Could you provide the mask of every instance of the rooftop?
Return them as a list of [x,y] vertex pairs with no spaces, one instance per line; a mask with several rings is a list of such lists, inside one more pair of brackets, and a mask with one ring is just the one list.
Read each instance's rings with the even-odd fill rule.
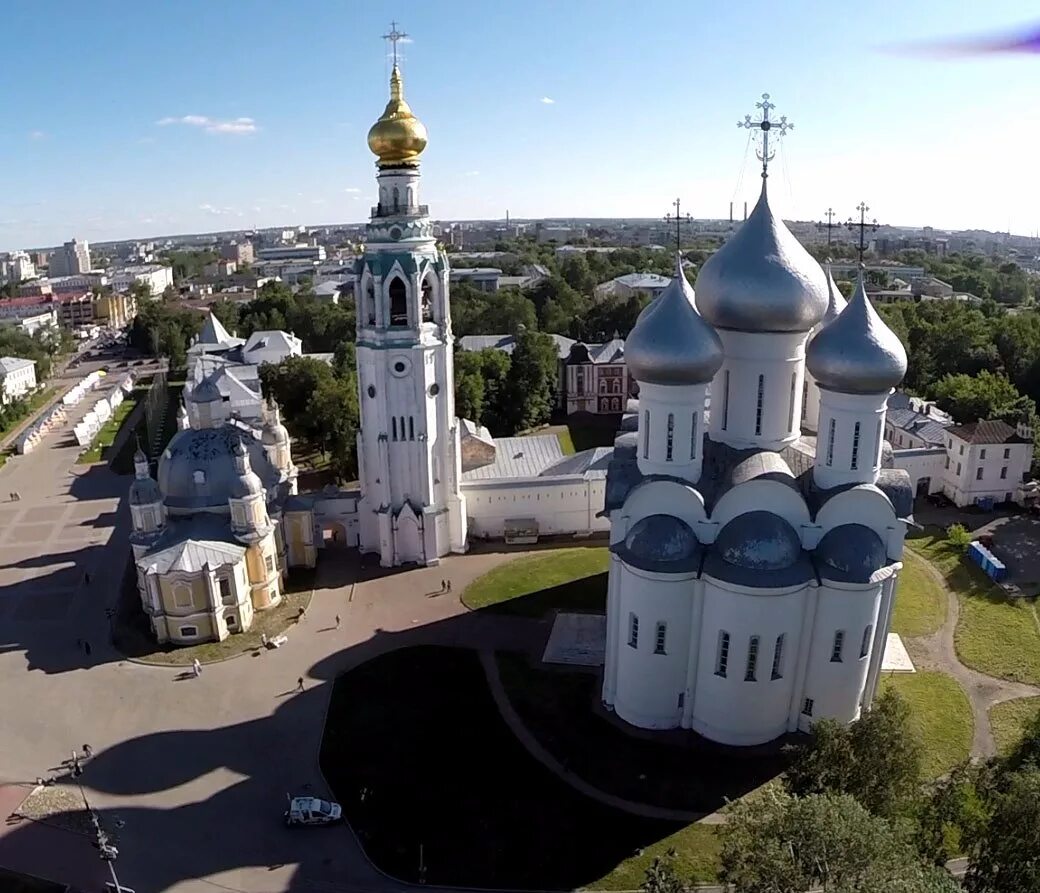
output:
[[969,443],[975,444],[1032,443],[1032,438],[1023,437],[1017,430],[1002,420],[980,420],[980,421],[954,426],[948,429],[949,433]]

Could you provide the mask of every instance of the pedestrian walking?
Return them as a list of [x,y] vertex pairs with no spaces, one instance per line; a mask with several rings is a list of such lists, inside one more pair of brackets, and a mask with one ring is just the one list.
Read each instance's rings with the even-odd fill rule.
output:
[[88,744],[83,744],[82,748],[85,758],[89,759],[92,757],[93,753],[92,747]]
[[305,614],[305,606],[300,606],[298,613],[298,622],[304,618]]
[[445,592],[447,588],[447,586],[446,582],[443,578],[441,581],[441,586],[440,590],[441,592]]
[[83,648],[86,655],[89,656],[91,655],[92,649],[89,641],[84,640],[83,644]]
[[452,585],[450,579],[447,582],[447,591],[449,594],[452,590]]
[[193,673],[196,678],[200,676],[202,671],[202,667],[200,662],[196,657],[192,663]]
[[297,690],[301,692],[305,691],[304,690],[304,680],[302,676],[298,678],[297,686]]
[[341,619],[340,615],[337,614],[335,617],[335,626],[337,630],[340,628],[341,624]]

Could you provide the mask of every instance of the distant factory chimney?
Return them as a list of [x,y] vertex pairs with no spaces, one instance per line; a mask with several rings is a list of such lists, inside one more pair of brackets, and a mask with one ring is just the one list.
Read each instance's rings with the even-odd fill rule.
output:
[[732,200],[729,204],[729,222],[732,223],[733,221],[733,204]]
[[747,201],[745,201],[744,204],[744,214],[743,218],[746,223],[747,217]]
[[509,211],[507,208],[505,219],[506,225],[508,228],[509,222]]

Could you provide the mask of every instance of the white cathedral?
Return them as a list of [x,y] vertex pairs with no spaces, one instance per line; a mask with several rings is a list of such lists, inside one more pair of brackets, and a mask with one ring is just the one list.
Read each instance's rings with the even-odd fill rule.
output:
[[[905,374],[906,357],[900,342],[873,311],[860,281],[847,307],[822,267],[806,252],[769,206],[764,172],[761,198],[742,228],[703,266],[693,291],[678,267],[672,284],[644,310],[626,343],[626,363],[641,389],[611,450],[603,450],[602,508],[581,532],[609,531],[611,545],[603,699],[624,721],[646,729],[686,728],[728,745],[759,745],[825,716],[849,722],[868,707],[877,688],[911,503],[907,474],[888,467],[883,439],[886,399]],[[389,104],[367,138],[378,160],[378,196],[357,268],[357,352],[360,410],[357,543],[363,552],[379,554],[381,565],[430,564],[467,548],[467,536],[505,502],[524,503],[545,530],[576,491],[576,468],[591,468],[583,459],[546,475],[466,483],[462,441],[475,427],[455,417],[448,261],[436,244],[427,208],[420,203],[419,157],[427,143],[426,131],[403,99],[401,75],[394,63]]]

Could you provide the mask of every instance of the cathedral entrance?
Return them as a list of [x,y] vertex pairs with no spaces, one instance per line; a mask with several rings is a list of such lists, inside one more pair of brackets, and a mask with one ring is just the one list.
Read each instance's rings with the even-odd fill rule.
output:
[[337,521],[331,521],[327,520],[321,522],[322,540],[324,548],[329,549],[336,549],[345,548],[350,545],[345,525]]

